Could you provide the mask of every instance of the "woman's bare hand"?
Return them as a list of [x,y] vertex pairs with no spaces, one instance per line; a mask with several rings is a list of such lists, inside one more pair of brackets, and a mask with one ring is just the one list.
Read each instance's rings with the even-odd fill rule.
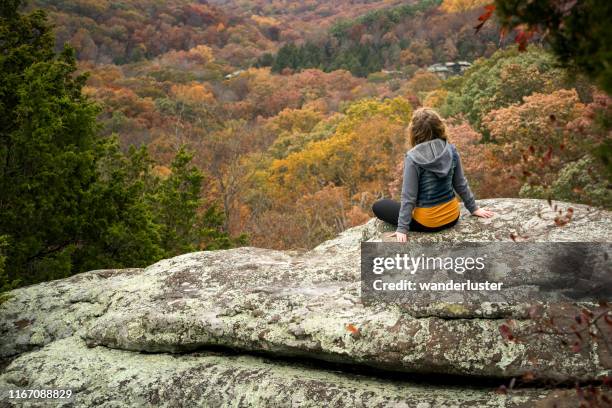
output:
[[395,232],[395,234],[397,242],[407,242],[407,234],[399,232]]
[[490,218],[494,216],[496,214],[495,213],[489,210],[482,208],[480,208],[478,209],[472,213],[472,215],[483,218]]

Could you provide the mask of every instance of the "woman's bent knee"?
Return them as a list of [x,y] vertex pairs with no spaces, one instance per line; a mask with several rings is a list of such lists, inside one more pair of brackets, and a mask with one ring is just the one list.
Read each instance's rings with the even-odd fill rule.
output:
[[382,199],[375,202],[372,206],[372,211],[376,217],[388,223],[396,225],[397,223],[397,219],[399,215],[400,205],[399,203],[389,199]]
[[382,214],[382,210],[381,212],[383,201],[385,200],[378,200],[372,204],[372,211],[376,217],[380,218],[380,214]]

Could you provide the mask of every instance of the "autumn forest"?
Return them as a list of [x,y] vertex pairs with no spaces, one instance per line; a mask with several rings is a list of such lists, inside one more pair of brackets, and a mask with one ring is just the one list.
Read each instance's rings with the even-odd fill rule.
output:
[[[32,283],[96,268],[144,266],[156,260],[185,252],[245,245],[283,249],[306,249],[371,218],[371,203],[382,197],[398,198],[411,111],[423,105],[435,108],[445,117],[449,139],[461,153],[466,174],[477,197],[527,197],[570,201],[612,208],[610,149],[611,110],[610,45],[604,31],[611,6],[596,2],[603,24],[589,16],[590,32],[571,42],[586,17],[581,5],[559,11],[558,22],[545,16],[554,1],[488,0],[341,0],[337,1],[241,0],[31,0],[27,3],[11,0],[1,13],[0,46],[13,45],[14,51],[0,53],[2,112],[0,158],[4,164],[1,183],[0,260],[4,288]],[[32,31],[41,32],[37,53],[18,51]],[[60,174],[62,178],[31,176],[38,165]],[[56,159],[70,149],[70,156],[50,167],[39,163]],[[526,15],[524,3],[536,3],[540,8]],[[65,184],[72,174],[80,174],[78,183]],[[53,105],[43,92],[58,96]],[[31,134],[41,135],[41,141],[31,142]]]

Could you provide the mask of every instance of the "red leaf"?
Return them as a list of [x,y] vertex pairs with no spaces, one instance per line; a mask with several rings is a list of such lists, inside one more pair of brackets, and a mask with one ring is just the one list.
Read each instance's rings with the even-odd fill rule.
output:
[[355,334],[359,333],[359,329],[355,326],[352,324],[347,324],[346,329],[353,334]]
[[514,336],[512,335],[510,327],[506,324],[501,324],[503,325],[500,325],[499,329],[502,336],[504,338],[511,341],[514,339]]
[[478,20],[481,22],[475,26],[475,33],[477,34],[483,26],[487,20],[489,20],[495,10],[495,5],[493,4],[489,4],[484,7],[485,12],[478,17]]
[[487,21],[492,15],[496,8],[497,7],[493,4],[487,4],[489,5],[485,5],[484,8],[485,12],[478,17],[478,20],[481,21]]
[[530,29],[525,31],[523,30],[518,30],[518,33],[515,38],[515,42],[519,45],[518,47],[519,51],[525,51],[527,47],[528,42],[533,36],[536,30]]
[[577,353],[581,351],[581,346],[580,342],[576,341],[571,348],[572,352]]

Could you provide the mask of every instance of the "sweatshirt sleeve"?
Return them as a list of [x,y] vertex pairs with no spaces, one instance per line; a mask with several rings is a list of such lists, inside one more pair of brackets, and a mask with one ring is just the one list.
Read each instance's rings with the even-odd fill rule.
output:
[[407,233],[409,229],[409,225],[412,217],[412,212],[416,204],[418,189],[418,170],[416,164],[406,156],[404,163],[403,177],[401,197],[401,203],[398,220],[397,232]]
[[469,212],[472,213],[478,209],[474,196],[470,188],[467,180],[465,176],[463,171],[460,157],[457,151],[453,145],[453,152],[456,156],[457,162],[453,177],[453,187],[460,196]]

